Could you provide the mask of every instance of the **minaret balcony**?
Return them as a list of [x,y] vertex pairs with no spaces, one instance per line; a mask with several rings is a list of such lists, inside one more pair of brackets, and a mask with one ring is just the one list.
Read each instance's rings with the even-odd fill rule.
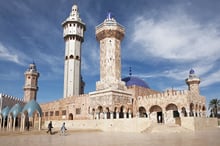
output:
[[26,90],[38,90],[38,87],[29,85],[26,85],[26,87],[25,85],[23,89]]

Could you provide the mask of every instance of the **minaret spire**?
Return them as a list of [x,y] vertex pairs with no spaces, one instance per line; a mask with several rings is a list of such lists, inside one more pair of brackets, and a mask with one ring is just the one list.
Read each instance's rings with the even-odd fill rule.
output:
[[129,73],[130,77],[132,75],[132,71],[130,66],[129,68]]

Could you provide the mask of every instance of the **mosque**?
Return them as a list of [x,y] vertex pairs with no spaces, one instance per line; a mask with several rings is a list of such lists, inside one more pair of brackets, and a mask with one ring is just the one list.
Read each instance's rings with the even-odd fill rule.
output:
[[39,105],[36,101],[37,97],[38,81],[39,74],[34,63],[30,65],[29,69],[25,73],[24,99],[18,99],[0,93],[0,105],[1,107],[0,114],[1,127],[13,128],[18,127],[23,130],[28,126],[40,128],[47,125],[48,121],[53,121],[54,127],[59,127],[64,120],[68,128],[73,129],[100,129],[104,131],[142,131],[147,128],[153,123],[176,124],[191,129],[195,128],[198,122],[203,126],[208,123],[209,118],[206,118],[206,101],[205,97],[200,95],[200,87],[199,89],[200,79],[192,68],[189,72],[189,76],[185,79],[188,89],[181,91],[170,89],[162,92],[151,89],[146,82],[137,77],[130,75],[128,77],[121,79],[121,42],[125,34],[125,28],[114,19],[110,12],[104,21],[96,27],[96,38],[100,45],[100,80],[96,82],[96,90],[84,95],[84,89],[85,83],[82,79],[81,72],[81,61],[82,44],[84,41],[84,33],[86,30],[86,26],[79,16],[79,11],[77,5],[73,5],[70,14],[62,24],[63,30],[63,34],[65,45],[64,70],[64,91],[63,98],[58,100],[45,103]]

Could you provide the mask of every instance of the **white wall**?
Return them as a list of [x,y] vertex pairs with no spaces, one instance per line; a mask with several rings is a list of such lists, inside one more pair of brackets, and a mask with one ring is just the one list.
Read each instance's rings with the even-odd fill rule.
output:
[[[61,127],[63,122],[65,122],[66,128],[69,130],[92,130],[111,131],[130,132],[140,132],[150,127],[151,123],[148,118],[134,118],[132,119],[109,119],[91,120],[74,120],[56,121],[52,121],[54,129],[55,130],[60,130]],[[47,128],[49,121],[46,121],[43,128]]]
[[195,130],[199,130],[207,128],[213,128],[218,126],[218,123],[217,118],[213,118],[199,117],[181,117],[181,126],[188,129],[195,131]]

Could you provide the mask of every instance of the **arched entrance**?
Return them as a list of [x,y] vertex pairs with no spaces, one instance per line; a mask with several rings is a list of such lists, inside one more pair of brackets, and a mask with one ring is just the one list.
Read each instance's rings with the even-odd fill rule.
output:
[[166,107],[166,111],[168,112],[171,111],[172,113],[172,117],[174,118],[179,117],[179,114],[177,106],[175,104],[171,103],[172,104],[168,104]]
[[109,108],[107,106],[106,111],[106,118],[108,119],[112,118],[109,116],[111,116]]
[[69,115],[69,119],[68,117],[69,120],[73,120],[73,114],[71,112]]
[[29,121],[28,111],[24,111],[23,114],[24,112],[24,118],[25,116],[24,121],[24,128],[28,130],[29,130],[30,126],[32,127],[32,121]]
[[103,111],[103,107],[102,106],[98,106],[97,112],[99,113],[97,113],[98,115],[97,119],[103,119],[104,118]]
[[163,121],[163,117],[162,108],[160,106],[156,105],[155,105],[151,107],[149,111],[150,111],[150,115],[152,116],[150,116],[153,121],[158,123],[162,123]]
[[119,118],[124,118],[124,108],[126,107],[122,106],[120,107]]
[[181,113],[183,117],[187,117],[187,114],[186,109],[187,108],[183,107],[182,106]]
[[96,119],[95,110],[95,108],[93,108],[92,111],[92,119]]
[[117,107],[115,107],[114,110],[113,115],[113,119],[116,119],[116,114],[118,110],[117,111]]
[[195,115],[193,116],[197,117],[198,115],[198,104],[195,105],[195,111],[194,109]]
[[142,106],[140,107],[139,108],[139,117],[147,117],[146,109]]
[[192,102],[190,105],[190,111],[189,116],[193,117],[194,115],[194,104]]

